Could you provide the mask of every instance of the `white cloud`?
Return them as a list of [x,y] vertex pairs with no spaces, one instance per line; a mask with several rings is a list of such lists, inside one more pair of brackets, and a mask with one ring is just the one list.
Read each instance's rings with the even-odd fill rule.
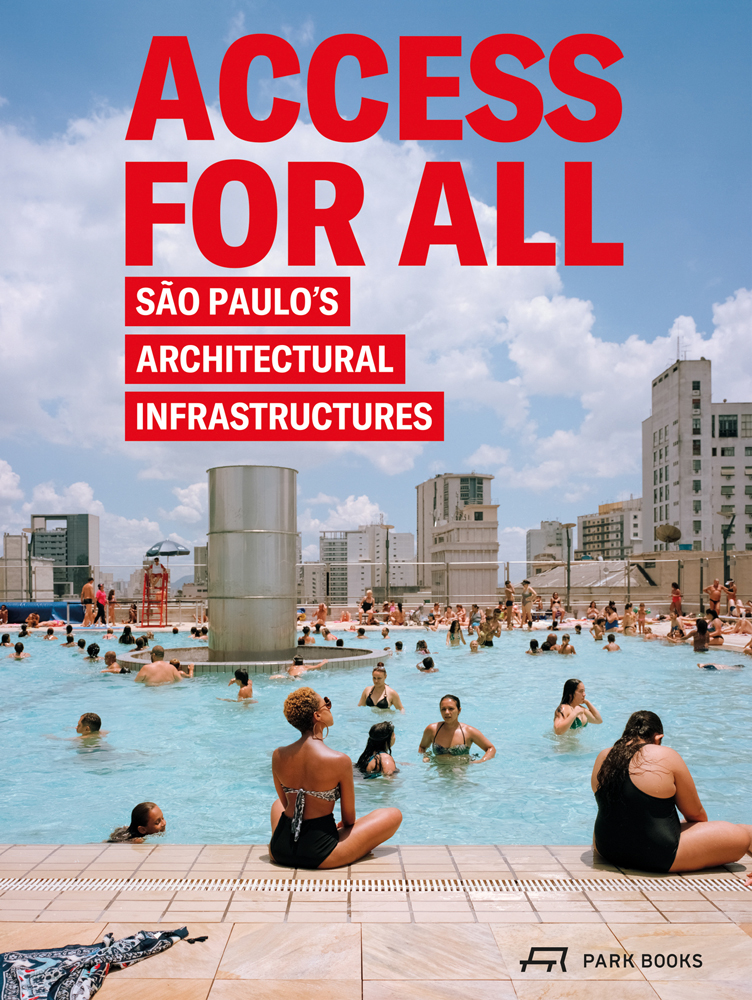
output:
[[168,512],[161,511],[162,516],[168,519],[182,521],[188,523],[196,523],[204,518],[208,510],[208,483],[204,481],[192,484],[185,488],[175,487],[172,491],[179,501],[178,505]]
[[9,503],[23,498],[23,492],[20,487],[20,476],[15,472],[7,461],[0,459],[0,504]]
[[312,562],[318,561],[319,557],[319,546],[315,544],[309,544],[302,548],[302,557],[303,561]]
[[350,495],[343,501],[337,501],[334,506],[330,507],[326,518],[313,517],[310,508],[305,509],[298,517],[298,529],[303,532],[318,532],[324,530],[342,530],[357,529],[359,525],[378,522],[381,512],[378,505],[365,495],[357,497]]
[[311,505],[333,505],[339,502],[337,497],[327,495],[320,491],[315,497],[305,500],[304,502]]
[[[616,475],[639,475],[640,422],[649,412],[651,378],[675,357],[676,336],[689,357],[712,358],[717,398],[747,398],[752,370],[752,293],[744,288],[713,308],[714,331],[706,337],[690,317],[678,317],[670,330],[652,340],[634,336],[619,344],[599,338],[592,303],[565,295],[557,268],[460,267],[453,247],[432,247],[426,268],[396,266],[428,151],[415,142],[397,144],[376,136],[364,143],[332,144],[300,123],[282,141],[254,145],[253,158],[274,178],[279,204],[278,237],[268,257],[253,269],[260,276],[286,273],[286,162],[337,159],[352,165],[363,179],[367,197],[353,227],[368,267],[335,269],[353,278],[352,329],[361,333],[404,332],[407,336],[407,389],[444,389],[455,428],[460,428],[473,464],[496,471],[505,487],[557,492],[565,498],[595,500],[594,487]],[[268,443],[166,445],[123,442],[122,384],[123,164],[127,159],[188,160],[191,183],[210,162],[248,156],[248,146],[228,133],[216,109],[209,109],[216,141],[186,144],[181,122],[159,122],[153,142],[124,143],[128,113],[108,111],[72,122],[66,134],[40,142],[10,127],[0,128],[0,337],[7,371],[33,371],[34,378],[7,380],[0,398],[0,437],[44,440],[49,448],[77,446],[124,454],[139,464],[139,478],[198,483],[208,466],[233,462],[279,463],[279,445]],[[364,457],[384,476],[414,469],[423,451],[419,443],[286,443],[283,461],[302,471],[328,463],[334,470],[344,455]],[[189,226],[156,226],[154,273],[211,274],[217,270],[199,255]],[[167,517],[199,525],[206,503],[187,486]],[[495,209],[473,200],[487,258],[494,261]],[[227,189],[228,241],[242,241],[243,200]],[[296,273],[333,273],[332,254],[322,237],[317,268],[290,269]],[[540,430],[561,401],[581,411],[556,421],[558,430]],[[160,186],[159,200],[190,199],[191,185]],[[312,21],[295,29],[303,42],[313,40]],[[231,29],[246,30],[237,19]],[[6,478],[0,466],[0,492]]]

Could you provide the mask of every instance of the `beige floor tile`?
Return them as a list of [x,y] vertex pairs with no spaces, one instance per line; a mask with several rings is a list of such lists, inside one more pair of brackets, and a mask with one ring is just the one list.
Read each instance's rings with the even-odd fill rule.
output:
[[714,910],[710,912],[682,911],[669,911],[663,913],[669,923],[724,923],[731,919],[728,915],[718,910]]
[[[594,967],[598,955],[602,953],[609,964],[611,954],[623,955],[625,950],[608,927],[602,923],[581,924],[574,930],[569,930],[566,925],[546,921],[535,925],[493,924],[491,929],[507,964],[516,980],[524,975],[526,980],[541,980],[558,982],[592,980],[643,980],[640,969],[624,968]],[[546,966],[528,966],[523,974],[521,962],[529,959],[532,947],[539,948],[568,948],[565,961],[566,972],[557,964],[549,973]],[[534,956],[536,960],[549,955],[558,962],[561,955],[554,952],[541,952]],[[587,953],[596,956],[595,961],[585,966],[584,957]],[[638,949],[626,948],[632,952]]]
[[591,900],[596,909],[600,911],[608,910],[610,912],[635,912],[650,913],[657,917],[657,911],[655,906],[647,900],[641,899],[626,900],[620,899],[611,899],[605,894],[601,894],[597,899],[591,896]]
[[679,981],[690,983],[712,980],[730,981],[735,983],[752,982],[752,942],[736,924],[730,923],[655,924],[651,923],[638,924],[610,923],[610,928],[626,950],[637,955],[701,954],[702,967],[668,969],[664,968],[640,968],[647,980]]
[[[187,925],[191,938],[208,934],[208,940],[191,945],[181,941],[166,951],[154,956],[143,962],[118,972],[118,978],[139,979],[210,979],[214,976],[231,930],[229,925],[192,921]],[[126,936],[142,928],[138,922],[119,922],[108,924],[106,929],[118,938]],[[171,929],[163,920],[158,929]],[[174,927],[181,926],[179,919]]]
[[648,920],[653,923],[667,923],[668,921],[659,913],[655,911],[649,914],[641,911],[630,911],[616,910],[612,911],[600,906],[598,910],[603,921],[608,924],[619,923],[639,923]]
[[462,996],[471,997],[475,1000],[515,1000],[515,993],[511,983],[507,981],[488,981],[424,980],[422,981],[364,981],[363,986],[363,1000],[456,1000]]
[[39,913],[36,921],[43,922],[54,922],[67,921],[90,922],[99,920],[103,914],[103,908],[101,905],[90,909],[67,910],[62,909],[50,911],[46,910]]
[[285,913],[282,911],[269,912],[271,911],[264,911],[262,912],[239,912],[226,915],[224,923],[228,924],[235,923],[239,924],[258,923],[285,923]]
[[40,909],[38,910],[4,910],[0,911],[0,926],[4,926],[8,924],[14,924],[21,921],[26,922],[35,921],[43,911]]
[[587,912],[591,913],[595,910],[589,902],[577,901],[550,900],[537,898],[533,898],[532,902],[535,909],[541,912],[553,912],[557,911],[573,913],[583,913]]
[[712,902],[700,899],[696,900],[688,899],[673,899],[655,901],[656,907],[663,912],[681,911],[686,912],[692,911],[703,912],[712,912],[717,910]]
[[468,901],[462,897],[455,899],[437,899],[429,897],[427,898],[412,898],[411,903],[412,907],[415,912],[449,912],[458,911],[462,912],[470,909],[470,905]]
[[[172,924],[176,926],[189,925],[189,929],[193,927],[195,923],[200,922],[211,924],[222,923],[224,920],[224,911],[215,911],[209,912],[203,911],[181,910],[171,910],[166,912],[161,916],[160,921],[162,925],[169,926]],[[190,934],[193,935],[193,929]]]
[[175,908],[195,910],[204,910],[209,912],[218,911],[223,911],[229,903],[231,898],[229,893],[223,894],[222,898],[207,898],[203,897],[199,894],[192,894],[186,895],[178,893],[171,902],[171,906]]
[[752,988],[738,983],[714,981],[712,985],[707,983],[699,983],[660,981],[652,981],[650,985],[655,991],[661,1000],[749,1000],[752,996]]
[[390,927],[363,924],[363,978],[378,980],[428,980],[432,979],[483,980],[508,979],[507,970],[492,933],[487,926],[476,924],[456,924],[441,927],[431,922],[429,914],[424,914],[429,922]]
[[414,911],[413,918],[415,923],[426,924],[424,923],[447,924],[457,923],[468,924],[475,923],[476,919],[472,911],[468,909],[467,911]]
[[251,980],[278,979],[281,975],[287,980],[325,979],[331,981],[360,979],[361,969],[360,924],[308,924],[304,933],[283,925],[268,923],[238,924],[233,929],[225,950],[216,979],[246,979]]
[[526,980],[515,980],[513,984],[516,991],[517,1000],[603,1000],[607,994],[608,1000],[657,1000],[651,985],[645,982],[612,981],[607,984],[600,982],[575,981],[550,983]]
[[327,980],[319,981],[298,981],[295,986],[294,997],[291,993],[290,982],[286,980],[266,980],[261,984],[251,981],[215,980],[208,1000],[361,1000],[361,983],[359,979],[353,980],[333,982]]
[[102,1000],[206,1000],[212,985],[212,979],[144,979],[140,981],[133,979],[122,979],[122,972],[113,972],[106,978],[105,983],[98,996]]
[[307,912],[298,910],[294,912],[289,912],[286,919],[286,923],[323,924],[339,924],[348,923],[348,915],[345,909],[337,912],[321,911],[309,911]]
[[473,901],[473,908],[476,913],[487,912],[533,912],[533,905],[524,899],[518,900],[501,900],[477,901]]
[[379,912],[409,912],[410,907],[407,900],[393,899],[371,899],[363,900],[359,896],[353,898],[351,905],[352,910]]
[[57,948],[73,944],[91,944],[102,940],[106,924],[102,922],[63,922],[42,924],[18,922],[14,926],[0,927],[0,953],[15,949],[26,950],[42,948]]
[[537,911],[541,923],[574,924],[588,924],[604,923],[605,919],[602,915],[596,911],[584,912],[572,912],[553,910]]
[[269,912],[278,911],[285,912],[288,904],[284,901],[268,900],[241,900],[236,899],[228,906],[228,912],[232,913],[239,912]]
[[412,923],[412,917],[409,912],[395,911],[352,911],[350,918],[350,923]]
[[289,905],[291,911],[306,911],[313,912],[317,911],[326,912],[336,912],[347,909],[347,898],[331,900],[326,897],[319,896],[315,896],[309,899],[295,898],[291,900]]
[[43,909],[52,904],[55,900],[49,900],[29,898],[21,899],[10,899],[0,898],[0,912],[5,911],[22,912],[26,910],[38,911]]
[[539,915],[531,910],[527,912],[499,911],[485,911],[476,913],[476,918],[479,923],[539,923]]

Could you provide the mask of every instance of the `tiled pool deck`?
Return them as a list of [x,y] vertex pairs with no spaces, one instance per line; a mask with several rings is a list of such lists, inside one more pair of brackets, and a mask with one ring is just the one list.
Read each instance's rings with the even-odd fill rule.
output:
[[[34,879],[33,886],[0,891],[0,951],[98,941],[106,930],[121,936],[135,930],[187,926],[192,936],[208,934],[208,941],[190,946],[181,942],[163,954],[108,977],[100,995],[105,1000],[381,1000],[602,1000],[749,1000],[752,996],[752,890],[745,890],[740,877],[752,861],[701,874],[702,889],[690,883],[697,875],[661,877],[623,871],[608,865],[583,846],[385,846],[349,869],[292,872],[269,864],[267,846],[96,845],[0,846],[0,879]],[[256,888],[153,888],[162,880],[258,879]],[[297,877],[307,880],[351,880],[346,886],[303,890],[269,885],[273,880]],[[56,887],[55,879],[98,879],[90,890]],[[102,886],[104,879],[144,879],[140,889]],[[548,889],[553,878],[573,889]],[[587,879],[587,888],[570,882]],[[493,879],[495,887],[477,885]]]

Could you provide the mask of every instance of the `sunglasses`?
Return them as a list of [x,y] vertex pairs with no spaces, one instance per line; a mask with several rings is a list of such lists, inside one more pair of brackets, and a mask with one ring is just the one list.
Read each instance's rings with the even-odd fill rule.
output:
[[327,709],[331,710],[332,703],[331,702],[329,698],[325,696],[323,696],[324,704]]

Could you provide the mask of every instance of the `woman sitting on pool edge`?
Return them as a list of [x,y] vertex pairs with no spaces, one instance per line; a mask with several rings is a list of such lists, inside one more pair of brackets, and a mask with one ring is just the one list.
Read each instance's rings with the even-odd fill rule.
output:
[[359,707],[366,706],[384,710],[395,708],[403,713],[405,711],[398,693],[392,688],[386,685],[387,672],[383,662],[379,661],[372,671],[373,685],[364,689],[358,704]]
[[396,738],[393,724],[387,720],[371,726],[366,747],[355,765],[362,774],[374,776],[378,774],[391,775],[397,770],[391,751]]
[[[469,763],[484,762],[494,757],[497,751],[494,746],[478,729],[459,723],[459,716],[461,709],[460,697],[449,694],[443,697],[440,702],[441,722],[430,724],[425,730],[419,748],[419,753],[423,754],[423,759],[426,763],[432,758],[427,754],[430,749],[434,758],[441,757],[446,758],[467,757]],[[470,760],[470,749],[474,743],[485,753],[476,761]],[[436,742],[440,732],[442,743]]]
[[[347,755],[330,749],[324,742],[323,731],[333,724],[331,702],[307,686],[289,694],[284,703],[285,718],[302,734],[295,743],[276,749],[272,756],[272,773],[278,796],[271,808],[272,837],[269,846],[270,858],[276,863],[290,868],[327,869],[351,864],[394,835],[403,819],[397,808],[382,808],[356,819],[352,760]],[[333,816],[334,802],[340,798],[342,819],[338,825]]]
[[597,709],[586,699],[584,683],[578,679],[572,678],[565,681],[561,701],[555,712],[554,719],[554,730],[557,735],[561,735],[567,732],[582,728],[590,722],[594,724],[601,724],[603,720]]
[[[637,711],[630,716],[622,736],[612,747],[602,751],[596,759],[591,780],[598,807],[594,831],[594,844],[600,855],[618,867],[657,872],[692,871],[736,862],[752,849],[752,825],[708,820],[689,770],[678,752],[662,745],[663,727],[660,718],[650,711]],[[680,823],[676,807],[686,818]],[[747,876],[747,884],[752,883],[752,876]]]

